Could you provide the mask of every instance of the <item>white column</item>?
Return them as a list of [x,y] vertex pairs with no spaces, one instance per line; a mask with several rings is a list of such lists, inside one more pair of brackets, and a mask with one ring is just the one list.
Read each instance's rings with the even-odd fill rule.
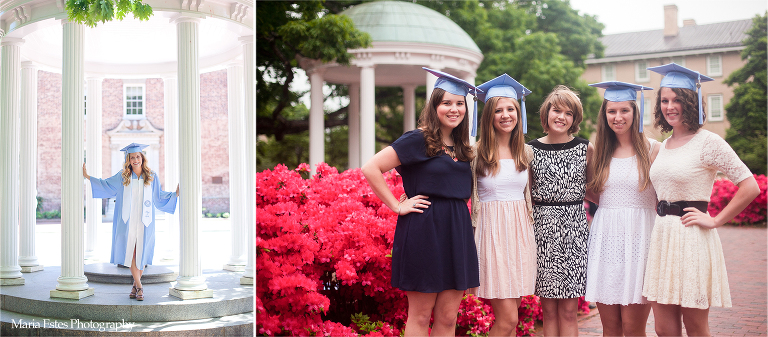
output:
[[[101,175],[102,167],[102,78],[96,77],[88,77],[87,82],[86,109],[86,167],[90,174]],[[85,201],[86,211],[86,232],[85,259],[92,259],[96,257],[95,253],[97,242],[97,227],[102,221],[102,199],[93,199],[92,190],[90,184],[90,180],[85,180],[85,191],[86,197]]]
[[0,285],[23,285],[25,281],[21,273],[21,268],[18,263],[19,199],[19,108],[21,79],[20,74],[20,46],[25,42],[21,39],[6,37],[0,41],[0,163],[0,238],[2,245],[0,252]]
[[43,270],[43,266],[39,264],[35,251],[35,236],[37,196],[36,185],[37,160],[37,68],[32,62],[21,62],[21,123],[20,168],[20,205],[21,209],[20,218],[20,248],[18,260],[23,272],[34,272]]
[[212,290],[208,289],[202,272],[198,246],[200,237],[199,222],[202,207],[201,190],[200,102],[199,47],[199,18],[180,17],[175,20],[177,28],[179,111],[179,165],[183,168],[180,172],[180,188],[179,207],[181,227],[180,232],[180,258],[179,275],[175,286],[169,289],[170,295],[183,299],[213,297]]
[[244,158],[245,132],[245,117],[243,111],[244,100],[243,95],[243,67],[241,62],[227,65],[228,106],[229,138],[229,195],[230,215],[229,219],[230,227],[231,254],[228,262],[224,265],[223,269],[231,271],[244,271],[245,265],[247,261],[246,250],[245,224],[243,214],[243,204],[245,196]]
[[[165,154],[164,158],[166,190],[175,190],[175,186],[179,183],[179,148],[178,143],[179,137],[178,132],[179,128],[178,93],[177,87],[178,83],[177,76],[163,78],[164,84],[164,142]],[[177,206],[177,211],[173,214],[166,214],[165,231],[167,240],[164,245],[165,249],[163,253],[163,260],[176,260],[179,255],[179,212]]]
[[93,295],[94,290],[87,285],[87,278],[84,274],[84,235],[83,202],[84,180],[82,175],[83,153],[84,40],[84,25],[63,20],[62,110],[62,164],[61,191],[62,195],[61,212],[61,272],[56,289],[50,291],[50,296],[77,299]]
[[[470,135],[469,137],[470,145],[474,145],[476,142],[476,137],[471,136],[472,123],[473,121],[474,101],[475,97],[471,94],[466,94],[467,110],[466,116],[468,119],[468,130]],[[475,76],[470,76],[463,79],[467,82],[474,85],[475,80]],[[479,124],[478,126],[478,135],[479,133]],[[482,111],[478,111],[478,115],[479,113]]]
[[361,67],[360,98],[360,160],[361,164],[367,163],[373,156],[376,152],[375,133],[375,71],[373,65],[366,65]]
[[248,253],[247,262],[243,276],[240,280],[240,284],[249,285],[254,285],[254,257],[256,213],[256,198],[255,194],[256,188],[256,116],[254,102],[255,96],[254,83],[255,85],[254,68],[254,42],[253,35],[239,38],[243,45],[244,71],[244,101],[245,123],[246,127],[245,132],[245,159],[246,194],[244,204],[244,208]]
[[403,133],[416,129],[415,108],[415,85],[402,85],[404,101],[404,111],[403,122],[404,128]]
[[317,163],[324,162],[325,127],[324,126],[324,111],[323,107],[324,103],[323,88],[324,81],[323,76],[325,69],[319,68],[315,68],[308,71],[310,79],[310,101],[311,101],[309,121],[309,159],[311,170],[311,175],[315,175]]
[[361,167],[360,158],[360,96],[360,87],[358,83],[349,84],[349,94],[350,102],[348,108],[348,168],[353,169]]

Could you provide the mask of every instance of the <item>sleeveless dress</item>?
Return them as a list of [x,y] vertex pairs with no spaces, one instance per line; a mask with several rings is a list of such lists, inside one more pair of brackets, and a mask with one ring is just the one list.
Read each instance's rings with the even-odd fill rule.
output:
[[[609,175],[599,199],[599,207],[591,224],[589,239],[589,247],[587,273],[587,285],[585,298],[587,301],[613,305],[643,304],[648,302],[642,297],[642,290],[647,254],[655,218],[656,193],[651,184],[640,192],[639,183],[639,173],[637,167],[637,155],[627,158],[611,158]],[[651,149],[658,142],[649,139]]]
[[584,296],[586,285],[586,273],[589,230],[583,200],[585,196],[586,170],[586,157],[589,140],[577,137],[567,143],[557,144],[545,144],[537,140],[529,141],[534,151],[534,158],[530,165],[533,173],[532,196],[534,204],[534,227],[537,246],[537,264],[536,295],[541,297],[563,299]]
[[528,169],[518,173],[514,159],[500,159],[499,164],[499,172],[494,176],[478,177],[476,186],[477,198],[473,195],[472,203],[478,203],[473,209],[473,217],[477,225],[474,236],[478,254],[481,286],[471,292],[481,298],[494,299],[520,298],[534,293],[536,272],[536,244],[528,205],[526,201],[525,192],[528,181]]
[[401,174],[405,193],[410,197],[417,195],[425,195],[432,204],[421,213],[411,213],[398,217],[393,243],[392,256],[392,287],[407,291],[435,293],[450,289],[463,290],[479,286],[478,262],[469,210],[465,200],[470,198],[472,190],[472,178],[469,162],[455,161],[443,152],[433,157],[426,156],[426,145],[422,131],[417,129],[406,133],[391,145],[402,164],[395,169]]
[[[719,236],[716,229],[705,229],[696,225],[685,227],[678,216],[669,215],[662,217],[656,216],[655,223],[652,233],[643,289],[643,294],[650,301],[693,308],[704,309],[714,306],[719,307],[731,307],[731,300],[723,252]],[[658,200],[675,201],[709,201],[717,171],[722,171],[735,185],[752,175],[748,168],[726,142],[720,136],[700,128],[695,135],[685,144],[674,149],[667,149],[665,140],[650,170],[650,177],[656,191]]]

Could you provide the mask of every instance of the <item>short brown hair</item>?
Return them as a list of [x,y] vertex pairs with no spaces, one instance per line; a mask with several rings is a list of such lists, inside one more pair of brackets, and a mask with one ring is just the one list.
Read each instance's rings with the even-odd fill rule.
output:
[[[699,124],[698,111],[699,113],[698,99],[698,95],[696,91],[685,88],[667,88],[670,89],[678,96],[681,103],[681,107],[682,121],[691,131],[696,132],[702,125]],[[660,104],[661,102],[661,91],[667,87],[662,87],[658,89],[654,113],[654,126],[661,129],[662,132],[670,132],[673,128],[666,120],[661,110]],[[702,109],[706,109],[706,105],[702,101]],[[703,119],[706,120],[706,113],[703,114]]]
[[545,99],[539,110],[541,123],[544,132],[548,133],[549,129],[548,122],[548,112],[552,106],[559,107],[566,107],[573,112],[573,122],[571,126],[568,130],[569,134],[576,134],[580,130],[579,125],[583,118],[583,109],[578,95],[571,89],[563,85],[557,85],[553,90]]

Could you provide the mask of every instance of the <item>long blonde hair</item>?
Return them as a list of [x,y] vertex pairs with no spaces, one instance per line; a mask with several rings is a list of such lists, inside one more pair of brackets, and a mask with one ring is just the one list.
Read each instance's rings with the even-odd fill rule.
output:
[[[485,104],[480,121],[481,136],[477,146],[477,152],[478,159],[476,167],[476,172],[478,176],[496,175],[499,170],[499,160],[500,156],[497,142],[496,141],[496,132],[493,125],[496,105],[500,99],[506,97],[491,97]],[[521,124],[522,120],[520,105],[516,99],[511,98],[516,109],[517,113],[517,124],[513,130],[509,142],[510,149],[518,171],[521,172],[528,168],[528,164],[525,159],[525,142]]]
[[[587,185],[587,189],[598,194],[603,191],[610,172],[610,165],[613,154],[618,146],[618,140],[615,133],[608,124],[607,119],[606,112],[608,100],[604,100],[599,112],[596,141],[596,148],[593,153],[592,162],[592,179]],[[630,105],[633,110],[633,119],[632,123],[629,127],[629,131],[631,136],[631,142],[637,158],[637,167],[639,175],[639,183],[640,191],[644,190],[651,184],[649,176],[649,171],[651,164],[650,160],[649,145],[643,133],[639,132],[637,124],[639,121],[639,110],[635,101],[629,101]]]
[[[145,186],[149,186],[153,180],[152,171],[148,168],[146,156],[141,152],[136,152],[141,155],[142,159],[142,169],[141,178],[143,178]],[[123,186],[129,186],[132,175],[132,170],[130,162],[130,153],[125,156],[124,168],[122,173],[123,181]]]

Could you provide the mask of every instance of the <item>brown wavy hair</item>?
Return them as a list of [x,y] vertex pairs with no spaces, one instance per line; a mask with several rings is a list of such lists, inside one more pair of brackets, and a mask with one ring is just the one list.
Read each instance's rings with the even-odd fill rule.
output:
[[[506,97],[492,97],[485,103],[479,125],[482,131],[477,147],[477,154],[478,158],[476,168],[476,172],[478,176],[487,176],[489,173],[494,176],[498,173],[500,156],[497,142],[496,141],[496,131],[494,127],[494,121],[496,106],[499,100]],[[525,138],[522,129],[522,118],[520,105],[516,99],[510,98],[517,111],[517,123],[509,140],[509,144],[516,167],[519,173],[528,168],[528,164],[525,159]]]
[[552,106],[564,108],[565,106],[573,112],[573,122],[568,131],[569,134],[576,134],[580,129],[579,125],[582,121],[583,117],[583,108],[577,93],[563,85],[557,85],[553,90],[546,98],[539,111],[540,115],[541,124],[544,132],[549,133],[548,116],[548,112]]
[[[442,143],[441,124],[436,109],[442,101],[446,90],[439,88],[434,88],[428,103],[423,107],[419,120],[419,124],[418,128],[422,130],[425,139],[427,155],[431,157],[442,153],[443,141]],[[469,143],[469,136],[467,111],[464,118],[458,126],[453,129],[450,136],[454,143],[454,152],[457,160],[464,161],[471,161],[474,157],[473,151]],[[466,108],[466,96],[464,102]]]
[[[596,142],[596,148],[592,155],[592,179],[587,185],[587,189],[598,194],[604,190],[605,185],[610,173],[610,165],[612,158],[614,152],[618,146],[618,140],[615,133],[610,127],[607,121],[606,113],[608,101],[604,99],[599,112],[598,118]],[[628,132],[630,132],[632,145],[637,159],[637,167],[639,174],[639,181],[640,191],[644,190],[651,184],[649,176],[649,170],[651,165],[650,158],[650,145],[647,141],[643,133],[639,132],[637,125],[640,119],[639,110],[635,101],[628,101],[633,111],[633,119]]]
[[[148,168],[146,156],[141,152],[135,152],[140,154],[142,158],[142,169],[141,178],[143,178],[145,186],[149,186],[153,180],[152,171]],[[130,161],[130,154],[126,154],[125,159],[124,168],[122,173],[123,181],[123,186],[128,186],[130,183],[132,171]]]
[[[699,125],[698,114],[699,109],[698,104],[698,93],[694,90],[683,88],[667,88],[672,90],[678,97],[681,103],[681,109],[682,121],[691,131],[695,132],[703,125]],[[661,91],[667,87],[663,87],[658,90],[656,97],[656,102],[654,110],[654,126],[661,129],[662,132],[670,132],[673,128],[666,120],[661,110]],[[706,110],[706,103],[702,101],[702,110]],[[702,115],[705,122],[706,120],[706,112]]]

